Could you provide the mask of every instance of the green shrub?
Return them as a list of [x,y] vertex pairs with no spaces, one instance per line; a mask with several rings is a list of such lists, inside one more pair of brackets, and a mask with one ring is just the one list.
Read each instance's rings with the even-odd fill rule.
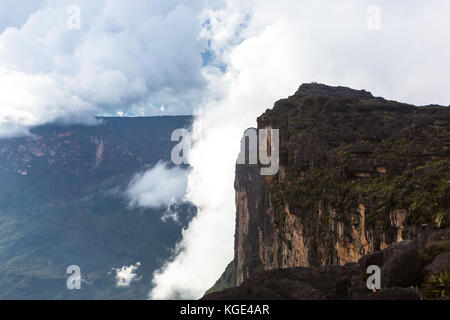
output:
[[445,271],[435,275],[431,275],[428,279],[422,286],[422,293],[424,299],[436,299],[444,297],[450,296],[450,272]]

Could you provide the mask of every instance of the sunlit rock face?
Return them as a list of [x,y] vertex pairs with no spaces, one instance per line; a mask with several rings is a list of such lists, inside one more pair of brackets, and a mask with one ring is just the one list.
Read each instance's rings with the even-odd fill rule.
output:
[[450,112],[448,107],[434,106],[419,107],[374,97],[369,92],[317,84],[303,84],[293,96],[276,102],[274,107],[258,117],[258,128],[278,128],[280,132],[280,168],[277,174],[271,177],[262,176],[257,165],[237,165],[235,184],[236,193],[235,276],[234,285],[239,285],[253,274],[265,270],[305,266],[342,265],[357,261],[364,255],[385,248],[391,243],[413,238],[419,248],[423,248],[450,227],[450,183]]

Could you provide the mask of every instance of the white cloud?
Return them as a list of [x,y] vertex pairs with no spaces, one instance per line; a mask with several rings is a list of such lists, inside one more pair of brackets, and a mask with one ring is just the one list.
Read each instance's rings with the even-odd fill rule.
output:
[[67,96],[64,85],[48,75],[42,74],[28,74],[9,68],[0,66],[0,87],[2,91],[0,95],[0,137],[18,135],[26,133],[29,126],[43,123],[58,118],[63,121],[78,122],[95,123],[95,119],[87,115],[91,115],[94,110],[92,106],[76,96]]
[[170,207],[173,203],[177,203],[183,200],[186,192],[187,183],[186,170],[176,167],[169,168],[167,164],[160,162],[153,167],[145,172],[137,174],[131,181],[127,190],[126,194],[130,201],[131,206],[147,207],[150,208]]
[[124,266],[121,268],[113,268],[113,271],[117,272],[116,273],[115,277],[116,279],[116,286],[119,287],[129,287],[132,281],[138,281],[142,278],[141,277],[137,277],[136,270],[140,267],[141,263],[137,261],[136,265]]
[[[202,26],[198,17],[204,1],[135,0],[131,3],[117,0],[96,2],[81,0],[75,3],[81,8],[81,30],[72,30],[67,27],[68,14],[67,9],[72,1],[46,0],[33,5],[15,1],[2,2],[0,9],[7,5],[0,13],[0,17],[5,18],[0,24],[0,85],[2,92],[0,96],[0,137],[25,133],[30,126],[63,119],[68,120],[77,114],[76,121],[92,122],[93,116],[115,114],[119,111],[131,115],[190,114],[194,106],[203,100],[207,82],[201,71],[202,61],[201,54],[207,46],[207,41],[197,38]],[[165,108],[160,110],[162,104]]]
[[14,0],[2,0],[0,3],[0,33],[2,33],[6,27],[19,27],[24,24],[30,15],[38,10],[42,5],[43,1],[39,0],[29,1],[22,1],[19,3]]
[[245,129],[256,125],[256,118],[277,100],[293,94],[301,83],[314,81],[335,85],[343,85],[372,91],[375,95],[416,104],[439,103],[449,105],[450,66],[448,60],[450,53],[450,23],[447,17],[450,7],[449,1],[375,1],[382,9],[382,30],[374,31],[366,28],[367,7],[374,3],[367,1],[319,1],[315,0],[295,1],[260,1],[248,2],[229,0],[227,10],[207,10],[204,14],[212,23],[202,32],[210,41],[217,56],[214,64],[227,66],[227,72],[223,75],[212,68],[207,70],[210,81],[209,90],[217,92],[220,98],[195,111],[198,115],[194,127],[196,144],[190,154],[192,169],[189,175],[187,199],[198,207],[198,214],[183,233],[183,239],[177,246],[175,256],[153,276],[155,287],[150,294],[151,299],[182,298],[199,298],[217,279],[233,256],[235,211],[233,183],[235,162],[239,151],[239,142]]

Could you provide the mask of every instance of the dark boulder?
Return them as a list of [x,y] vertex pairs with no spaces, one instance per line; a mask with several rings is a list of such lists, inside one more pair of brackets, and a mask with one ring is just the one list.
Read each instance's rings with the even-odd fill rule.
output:
[[356,263],[351,263],[344,266],[331,266],[278,269],[256,273],[242,283],[240,287],[231,288],[209,294],[202,298],[204,300],[419,300],[420,296],[416,289],[410,288],[386,288],[374,291],[370,290],[366,287],[365,281],[359,267]]
[[437,274],[445,271],[450,272],[450,252],[444,252],[436,257],[436,258],[421,271],[421,276],[422,280],[426,280],[431,274]]
[[364,292],[359,292],[353,296],[353,300],[420,300],[421,298],[420,294],[417,289],[413,288],[408,288],[395,287],[391,288],[384,288],[375,292],[366,291]]
[[241,287],[227,289],[207,295],[202,299],[212,300],[245,299],[243,300],[263,299],[276,300],[280,299],[285,300],[335,300],[350,299],[351,284],[352,274],[357,274],[359,271],[357,264],[350,264],[345,266],[305,267],[272,270],[256,273],[242,283]]
[[419,253],[416,247],[412,241],[408,240],[393,244],[383,250],[372,253],[362,257],[358,262],[364,271],[369,265],[376,265],[380,267],[381,275],[381,288],[396,287],[405,287],[417,284],[418,275],[421,265]]

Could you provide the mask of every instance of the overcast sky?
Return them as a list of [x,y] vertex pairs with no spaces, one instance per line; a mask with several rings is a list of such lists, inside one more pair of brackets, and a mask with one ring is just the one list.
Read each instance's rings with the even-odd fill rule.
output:
[[92,1],[88,0],[74,1],[25,1],[1,0],[0,5],[0,102],[0,136],[22,133],[30,126],[56,120],[63,121],[92,122],[95,115],[138,115],[191,114],[194,107],[200,103],[204,97],[207,80],[202,71],[203,57],[207,57],[208,40],[199,38],[203,24],[199,17],[205,5],[203,1],[132,0]]
[[150,298],[199,297],[215,281],[233,256],[234,232],[234,165],[239,149],[239,141],[245,128],[255,126],[256,118],[277,100],[292,95],[301,83],[315,81],[333,85],[343,85],[371,91],[374,95],[419,105],[434,103],[450,105],[450,0],[417,0],[379,1],[343,0],[179,1],[158,0],[110,1],[25,1],[1,0],[0,5],[0,137],[26,133],[29,126],[54,121],[94,123],[94,115],[134,115],[197,114],[198,118],[194,125],[194,137],[197,143],[191,154],[192,171],[188,175],[187,199],[199,207],[199,213],[184,232],[173,259],[154,276],[155,289],[150,294]]

